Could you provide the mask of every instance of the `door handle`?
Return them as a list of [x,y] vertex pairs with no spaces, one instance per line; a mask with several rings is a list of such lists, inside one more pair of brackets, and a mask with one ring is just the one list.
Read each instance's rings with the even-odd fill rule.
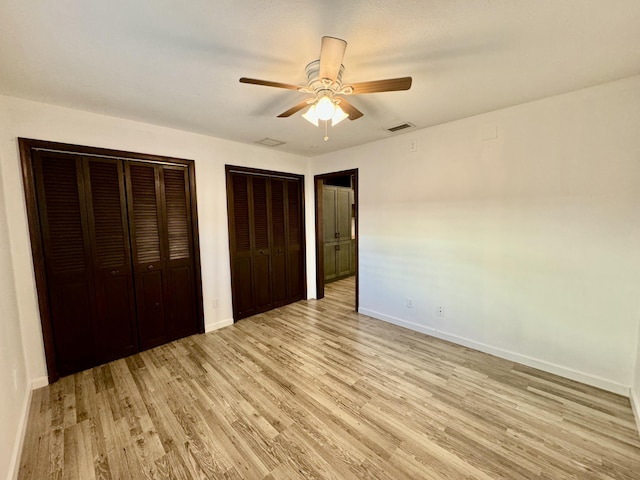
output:
[[338,232],[335,233],[335,238],[340,238],[340,233]]
[[111,277],[112,276],[116,276],[119,272],[118,270],[114,270],[110,272]]
[[340,250],[340,245],[336,245],[335,248],[336,251]]
[[151,264],[147,266],[147,270],[152,270],[154,269],[154,265],[152,264]]

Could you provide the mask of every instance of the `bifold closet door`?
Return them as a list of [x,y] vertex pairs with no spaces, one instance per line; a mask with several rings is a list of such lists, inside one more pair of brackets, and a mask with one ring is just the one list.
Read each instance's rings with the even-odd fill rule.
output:
[[191,233],[188,172],[186,168],[178,166],[165,166],[149,163],[126,162],[126,172],[132,251],[140,344],[143,350],[198,331],[197,316],[195,310],[194,263]]
[[58,372],[63,376],[134,352],[137,348],[131,273],[122,168],[120,162],[105,159],[85,158],[77,155],[49,152],[36,152],[33,160],[48,291],[48,296]]
[[302,181],[265,175],[253,175],[249,173],[228,171],[227,178],[233,304],[234,316],[236,320],[302,299],[304,295],[304,277],[302,229]]

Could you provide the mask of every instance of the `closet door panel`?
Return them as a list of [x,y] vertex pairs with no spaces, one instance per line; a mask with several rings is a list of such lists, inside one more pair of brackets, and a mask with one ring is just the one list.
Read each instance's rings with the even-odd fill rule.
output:
[[164,264],[162,256],[163,240],[161,233],[163,229],[162,206],[159,192],[160,188],[159,167],[156,165],[130,162],[125,164],[127,182],[129,218],[137,306],[138,328],[141,348],[146,349],[166,342],[169,338],[169,331],[166,320],[164,299],[166,295],[164,275]]
[[270,308],[272,304],[271,263],[271,257],[269,227],[270,222],[269,215],[269,208],[267,202],[268,195],[267,188],[267,177],[252,177],[253,214],[254,236],[254,295],[256,311],[263,311]]
[[234,318],[242,318],[251,314],[254,307],[253,282],[253,262],[251,241],[252,231],[250,216],[249,177],[245,175],[230,173],[228,178],[230,192],[229,199],[230,247],[232,267],[232,279]]
[[238,320],[304,298],[304,254],[302,220],[302,184],[300,180],[287,178],[273,172],[249,170],[234,170],[241,167],[227,167],[227,194],[234,319]]
[[167,298],[171,334],[173,338],[179,338],[198,332],[198,321],[195,306],[194,266],[191,218],[189,196],[188,170],[183,167],[165,167],[161,168],[166,221],[166,228],[168,297]]
[[96,351],[102,363],[131,354],[137,350],[137,336],[131,263],[122,162],[108,159],[83,158],[90,237],[93,255],[96,291],[97,317],[96,328]]
[[95,317],[93,279],[91,264],[91,253],[86,222],[86,213],[82,180],[82,164],[78,156],[44,152],[35,154],[34,161],[46,273],[57,366],[62,376],[93,366],[95,359],[93,350]]
[[270,179],[271,192],[272,242],[272,259],[273,301],[276,306],[282,305],[286,302],[288,297],[287,274],[287,235],[286,222],[285,199],[285,181],[280,179]]
[[302,196],[301,198],[302,187],[301,181],[287,180],[287,235],[288,239],[287,246],[288,260],[287,264],[288,290],[288,301],[290,302],[302,299],[304,295],[304,271],[303,246]]

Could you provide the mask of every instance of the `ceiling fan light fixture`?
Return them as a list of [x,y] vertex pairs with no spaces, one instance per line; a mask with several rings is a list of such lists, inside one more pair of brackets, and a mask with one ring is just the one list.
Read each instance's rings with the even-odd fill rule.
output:
[[336,112],[336,106],[332,100],[327,96],[322,96],[319,100],[315,105],[315,111],[319,120],[327,121],[332,119]]
[[303,114],[302,117],[309,122],[317,127],[319,126],[319,121],[316,111],[315,104],[314,104],[309,107],[309,108],[306,113]]
[[336,125],[345,119],[349,117],[349,114],[345,113],[340,107],[341,106],[337,105],[335,107],[335,112],[331,120],[331,125],[334,126]]

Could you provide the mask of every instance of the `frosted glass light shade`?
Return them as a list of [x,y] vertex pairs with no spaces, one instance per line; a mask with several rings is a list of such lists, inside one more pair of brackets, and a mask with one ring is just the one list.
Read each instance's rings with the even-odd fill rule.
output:
[[339,123],[343,120],[349,117],[349,115],[342,110],[339,105],[336,105],[335,110],[335,112],[331,120],[333,126],[337,125]]
[[336,105],[332,102],[330,98],[326,97],[322,97],[316,104],[315,109],[317,116],[319,120],[327,121],[331,119],[334,115],[336,110]]
[[317,127],[318,125],[319,127],[318,117],[316,113],[315,105],[311,105],[307,111],[307,112],[302,115],[303,118],[311,123]]

